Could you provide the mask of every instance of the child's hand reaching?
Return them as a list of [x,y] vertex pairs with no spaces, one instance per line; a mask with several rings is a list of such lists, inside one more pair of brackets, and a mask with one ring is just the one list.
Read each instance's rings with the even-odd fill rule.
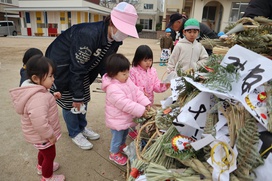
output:
[[49,139],[50,143],[55,144],[57,140],[56,136],[53,134]]
[[160,85],[161,87],[166,86],[167,89],[169,89],[171,85],[170,83],[160,83]]
[[151,107],[149,106],[151,105],[147,105],[146,108],[145,113],[144,111],[143,117],[147,118],[148,116],[148,112],[149,112]]
[[53,94],[55,98],[56,99],[60,99],[61,97],[61,93],[59,92],[54,92]]

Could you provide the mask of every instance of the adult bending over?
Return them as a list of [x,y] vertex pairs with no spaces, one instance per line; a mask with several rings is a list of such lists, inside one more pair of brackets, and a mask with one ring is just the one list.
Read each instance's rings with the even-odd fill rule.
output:
[[[56,101],[62,109],[63,115],[69,134],[73,142],[81,148],[84,149],[91,149],[93,146],[86,138],[93,140],[98,139],[100,135],[91,130],[86,128],[87,124],[86,116],[87,104],[90,100],[90,86],[100,73],[101,77],[105,72],[105,60],[110,55],[116,53],[123,40],[129,35],[138,38],[137,29],[136,31],[135,25],[138,17],[135,8],[131,5],[122,1],[112,10],[110,16],[106,17],[104,21],[78,24],[73,26],[62,33],[53,41],[46,51],[46,56],[53,60],[56,65],[55,86],[51,87],[51,92],[60,91],[62,94],[62,98]],[[69,111],[73,108],[75,112]]]

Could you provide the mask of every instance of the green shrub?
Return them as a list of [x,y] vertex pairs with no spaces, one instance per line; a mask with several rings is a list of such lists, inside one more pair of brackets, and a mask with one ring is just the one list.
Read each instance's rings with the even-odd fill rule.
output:
[[162,23],[157,23],[156,26],[156,31],[161,31],[162,29]]
[[142,32],[143,27],[144,26],[140,24],[136,24],[136,28],[138,33]]

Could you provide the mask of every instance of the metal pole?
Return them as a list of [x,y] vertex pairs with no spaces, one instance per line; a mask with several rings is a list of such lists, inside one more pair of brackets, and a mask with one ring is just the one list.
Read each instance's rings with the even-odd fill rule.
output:
[[7,11],[5,11],[6,17],[6,21],[8,29],[8,35],[10,35],[10,30],[8,20]]
[[162,21],[162,25],[161,30],[165,30],[166,28],[166,17],[167,11],[166,13],[168,2],[169,1],[165,0],[164,3],[163,17]]

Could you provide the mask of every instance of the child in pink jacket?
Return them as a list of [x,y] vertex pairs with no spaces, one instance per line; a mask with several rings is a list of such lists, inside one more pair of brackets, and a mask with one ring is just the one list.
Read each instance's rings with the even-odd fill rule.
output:
[[130,63],[124,55],[120,54],[114,54],[109,57],[107,61],[106,68],[107,73],[102,77],[102,88],[106,93],[106,105],[105,112],[106,122],[106,126],[111,129],[112,136],[110,148],[110,154],[109,159],[120,165],[125,165],[127,161],[127,157],[121,153],[122,150],[125,146],[126,140],[128,133],[129,128],[137,125],[133,120],[134,117],[139,117],[143,116],[147,109],[149,109],[150,101],[138,87],[133,83],[129,77],[129,73]]
[[132,63],[132,67],[130,71],[130,77],[133,82],[140,88],[149,99],[153,105],[154,101],[154,92],[159,93],[164,92],[170,87],[170,83],[162,83],[158,77],[156,69],[152,67],[153,61],[153,53],[150,47],[146,45],[140,45],[136,50]]
[[[47,181],[52,180],[57,181],[61,181],[65,180],[64,175],[53,175],[53,171],[55,171],[59,168],[59,164],[54,161],[56,154],[55,142],[61,137],[61,129],[59,121],[57,104],[53,95],[48,90],[53,85],[55,68],[53,62],[49,59],[40,55],[35,55],[29,59],[26,65],[27,77],[29,78],[22,83],[21,87],[10,90],[11,98],[12,96],[13,105],[17,113],[21,115],[21,123],[23,134],[27,142],[31,143],[39,150],[38,155],[37,173],[42,175],[41,181]],[[60,93],[55,93],[56,98],[60,98]]]
[[[136,50],[132,63],[132,67],[130,71],[130,77],[133,82],[139,87],[144,94],[148,97],[152,105],[154,102],[154,92],[159,93],[164,92],[170,87],[170,83],[162,83],[158,77],[156,69],[152,67],[153,61],[153,53],[150,47],[146,45],[140,45]],[[135,128],[130,130],[129,135],[133,140],[137,136],[137,132]]]

